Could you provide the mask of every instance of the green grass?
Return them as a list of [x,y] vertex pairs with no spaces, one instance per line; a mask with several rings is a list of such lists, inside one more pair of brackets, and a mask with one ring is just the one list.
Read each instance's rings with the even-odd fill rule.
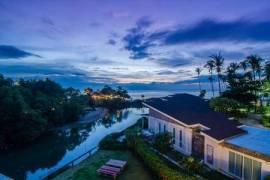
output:
[[93,179],[98,180],[109,179],[99,175],[96,171],[99,167],[103,165],[110,159],[115,159],[124,160],[128,162],[128,166],[127,167],[119,177],[118,179],[123,180],[121,179],[137,180],[139,176],[139,180],[149,180],[153,179],[149,172],[146,169],[143,165],[131,152],[127,151],[114,151],[100,150],[93,156],[87,159],[77,167],[70,169],[56,177],[55,180],[80,180]]

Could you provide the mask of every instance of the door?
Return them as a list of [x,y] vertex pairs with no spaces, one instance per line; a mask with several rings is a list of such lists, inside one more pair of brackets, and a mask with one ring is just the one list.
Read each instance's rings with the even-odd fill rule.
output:
[[204,136],[202,136],[199,132],[193,131],[192,144],[192,154],[195,158],[202,159],[204,158]]

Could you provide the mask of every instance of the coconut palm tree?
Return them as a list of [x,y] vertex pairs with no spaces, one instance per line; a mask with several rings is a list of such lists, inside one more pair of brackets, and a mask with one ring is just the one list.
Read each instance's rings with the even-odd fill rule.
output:
[[267,81],[270,81],[270,61],[267,61],[264,69],[264,75]]
[[238,64],[234,62],[233,63],[229,63],[231,64],[227,67],[226,72],[226,81],[230,84],[234,83],[236,79],[237,75],[237,71],[241,66],[241,64]]
[[240,66],[243,70],[244,71],[248,70],[247,69],[247,61],[245,60],[239,63],[239,68]]
[[229,63],[231,64],[227,67],[227,71],[226,71],[228,76],[235,76],[236,74],[236,72],[241,65],[236,64],[238,63],[232,62],[234,63]]
[[213,97],[214,95],[214,90],[213,79],[214,81],[213,76],[213,72],[215,65],[214,66],[214,61],[212,60],[208,60],[210,61],[207,61],[204,67],[207,68],[210,74],[209,79],[211,86]]
[[200,75],[202,71],[202,68],[197,67],[195,70],[196,74],[197,73],[199,84],[199,89],[201,93],[201,88]]
[[[259,83],[261,86],[261,82],[262,66],[262,62],[264,61],[260,56],[256,55],[252,54],[254,55],[247,56],[246,61],[251,70],[252,74],[254,89],[254,95],[256,96],[258,95],[257,91],[258,91],[257,87],[258,88],[256,80],[256,75],[258,75],[259,79]],[[261,97],[259,94],[260,103],[262,106],[262,102]],[[255,106],[255,111],[256,109],[256,104]]]
[[256,55],[249,55],[251,56],[247,56],[246,61],[247,64],[251,69],[253,77],[253,80],[255,83],[257,71],[261,72],[262,67],[261,62],[262,64],[263,60],[260,56]]
[[224,62],[224,58],[221,54],[220,52],[217,54],[211,55],[210,57],[213,62],[214,62],[214,66],[218,76],[219,93],[220,95],[221,93],[221,83],[220,85],[221,81],[220,83],[221,77],[221,73]]

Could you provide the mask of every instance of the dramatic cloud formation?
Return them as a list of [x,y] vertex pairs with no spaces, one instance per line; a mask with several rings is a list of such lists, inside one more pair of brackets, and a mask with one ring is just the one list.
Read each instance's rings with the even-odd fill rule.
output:
[[[195,88],[197,83],[195,68],[203,66],[211,54],[221,52],[225,59],[226,64],[241,60],[252,53],[259,54],[267,60],[270,56],[270,35],[269,0],[252,1],[238,0],[227,0],[181,1],[173,0],[169,2],[156,0],[153,7],[153,1],[148,0],[142,1],[128,1],[118,0],[106,2],[95,0],[88,1],[84,0],[61,0],[55,1],[51,0],[43,1],[29,0],[25,1],[17,0],[1,0],[0,5],[0,72],[11,77],[41,78],[46,77],[53,78],[67,85],[80,84],[85,85],[91,82],[95,84],[106,83],[124,83],[131,88],[141,88],[172,89],[187,83],[186,88]],[[208,71],[204,70],[201,75],[207,80]],[[208,87],[207,82],[203,86]]]
[[0,59],[4,59],[17,58],[22,58],[31,56],[40,57],[40,56],[24,51],[17,48],[13,46],[1,45],[0,46]]
[[165,35],[164,40],[164,44],[173,44],[189,42],[198,42],[221,41],[263,41],[265,42],[270,41],[270,20],[261,22],[254,22],[247,20],[240,19],[235,21],[228,22],[224,22],[211,20],[204,20],[193,26],[189,28],[185,29],[180,28],[171,32],[170,31],[161,33],[161,36],[155,35],[161,37]]
[[177,67],[187,65],[192,63],[192,62],[190,59],[186,59],[178,57],[173,57],[169,58],[164,58],[158,59],[154,59],[152,60],[158,63],[167,67]]
[[144,30],[151,26],[153,22],[149,19],[147,17],[143,17],[137,21],[136,26],[128,30],[128,34],[123,38],[123,41],[125,45],[124,48],[129,51],[130,51],[131,55],[130,58],[135,59],[141,59],[149,57],[148,49],[155,44],[151,43],[153,42],[148,41],[146,32]]

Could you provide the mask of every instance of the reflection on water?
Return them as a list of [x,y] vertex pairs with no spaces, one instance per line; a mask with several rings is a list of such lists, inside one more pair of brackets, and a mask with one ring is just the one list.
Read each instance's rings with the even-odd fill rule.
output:
[[109,114],[107,114],[104,118],[92,123],[82,124],[75,128],[68,128],[61,131],[48,133],[32,144],[20,149],[7,152],[0,152],[0,172],[15,179],[39,179],[55,169],[60,167],[87,151],[97,146],[101,139],[102,139],[107,135],[111,133],[121,131],[134,124],[147,110],[143,108],[141,109],[130,108],[128,109]]

